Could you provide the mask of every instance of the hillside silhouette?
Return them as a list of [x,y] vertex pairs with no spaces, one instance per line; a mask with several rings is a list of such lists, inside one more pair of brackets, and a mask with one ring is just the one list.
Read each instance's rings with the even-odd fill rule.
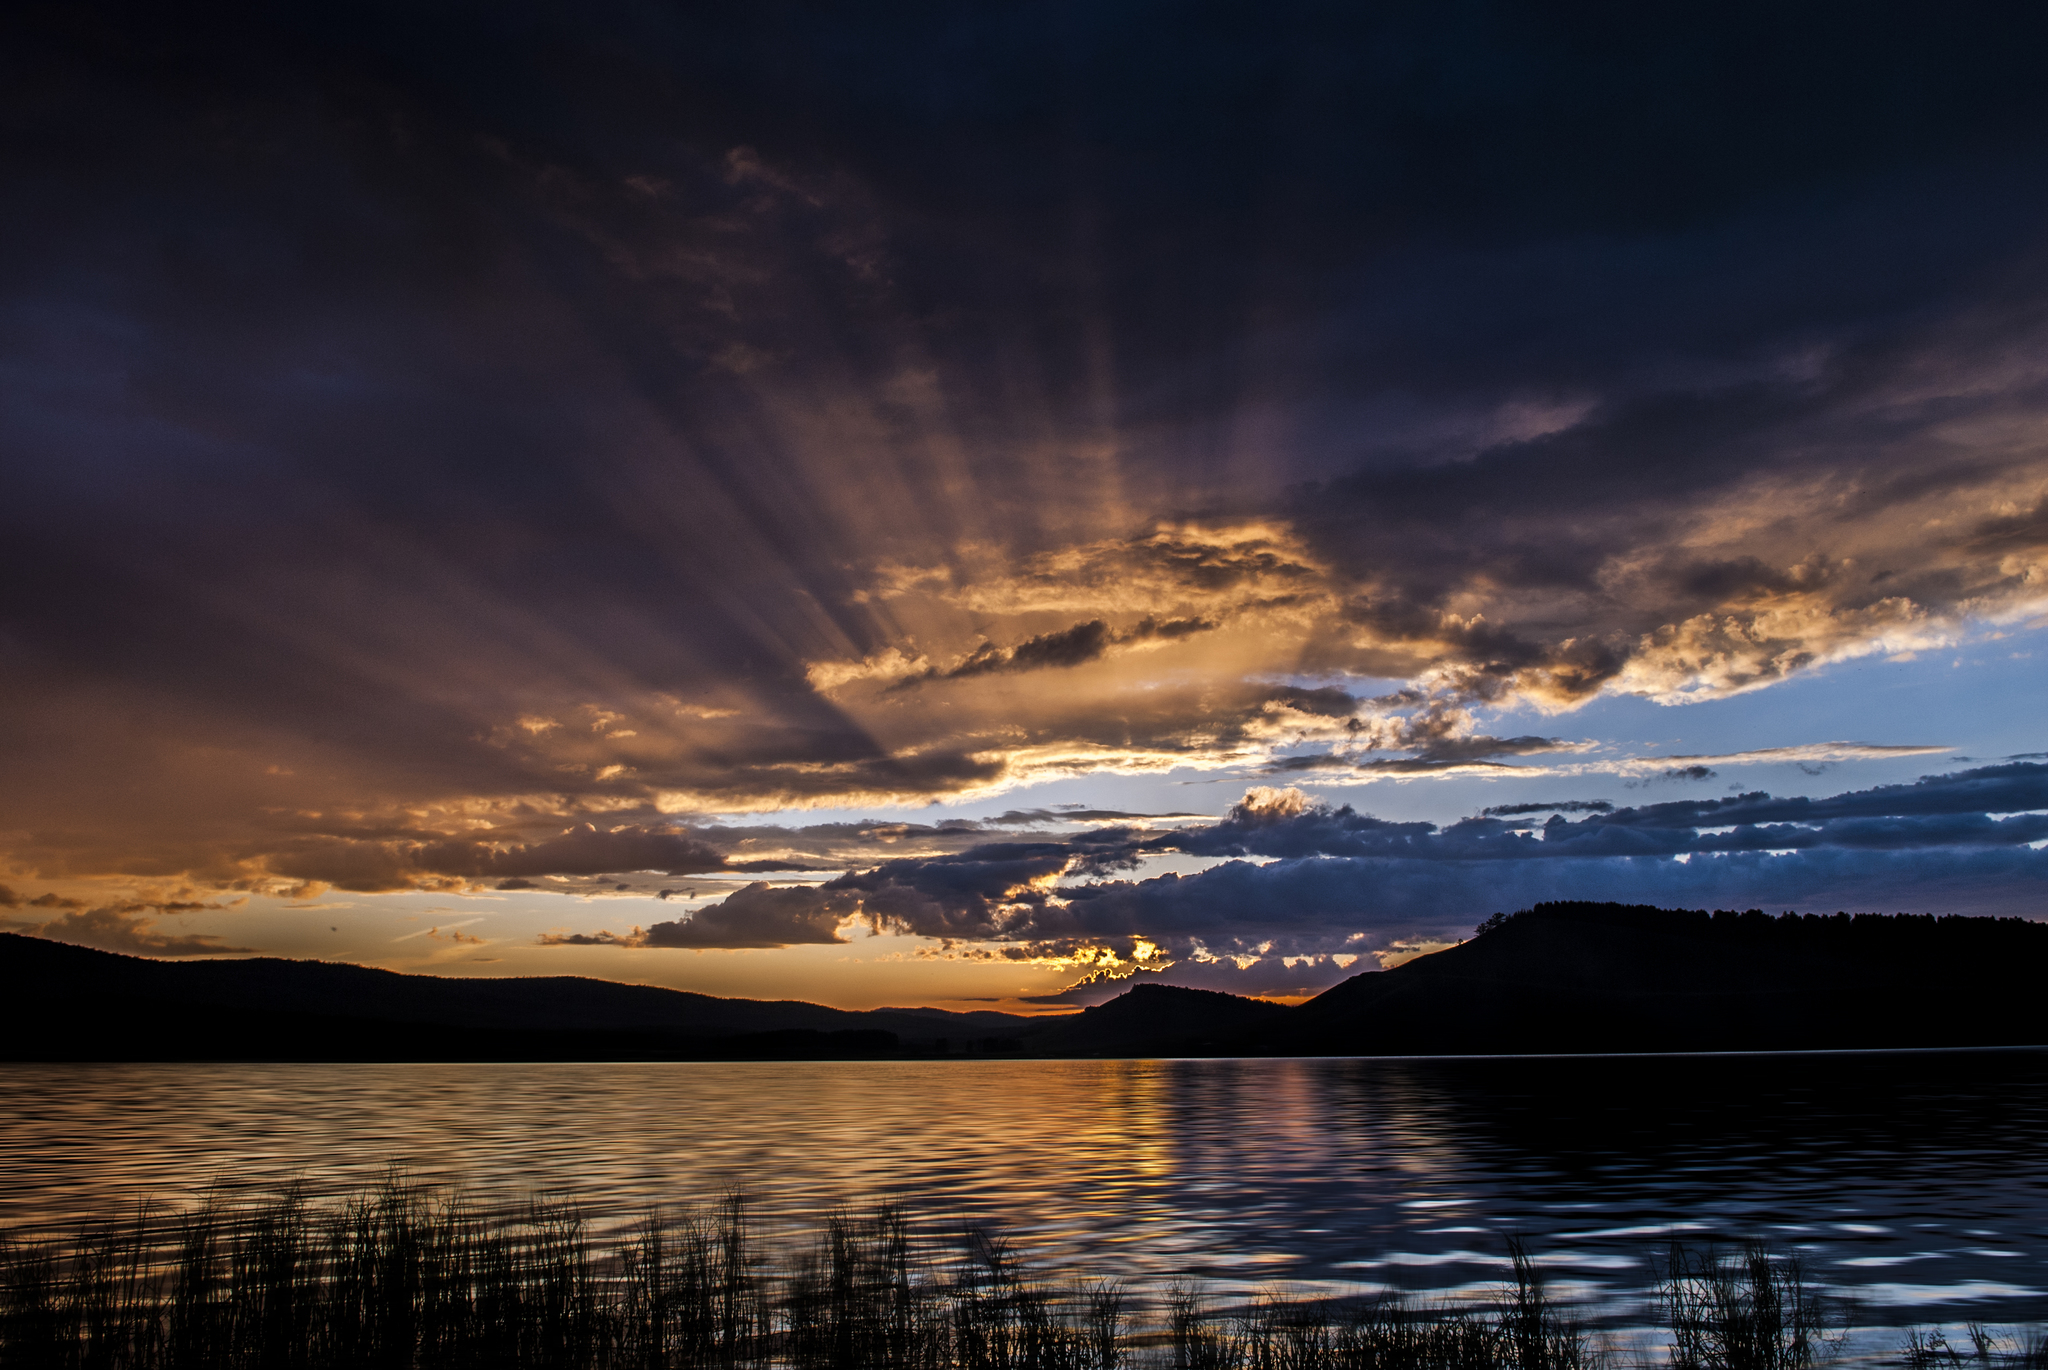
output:
[[756,1001],[576,977],[437,977],[335,963],[267,958],[167,962],[105,952],[14,934],[0,934],[0,1025],[5,1027],[5,1055],[14,1059],[278,1059],[282,1060],[653,1059],[864,1056],[1013,1045],[1027,1018],[993,1012],[959,1013],[920,1008],[854,1012],[798,1001]]
[[1274,1003],[1219,992],[1142,982],[1114,999],[1078,1014],[1035,1021],[1022,1039],[1031,1050],[1048,1055],[1139,1056],[1195,1056],[1237,1053],[1254,1041],[1280,1034],[1295,1011]]
[[1801,1049],[2021,1045],[2048,1042],[2040,989],[2048,972],[2048,925],[2017,918],[1787,914],[1669,910],[1645,906],[1559,902],[1495,921],[1464,943],[1386,971],[1354,976],[1298,1008],[1281,1036],[1262,1039],[1260,1046],[1342,1054],[1402,1054]]
[[815,1058],[980,1054],[1104,1056],[1495,1054],[2012,1046],[2048,1043],[2040,989],[2048,975],[2048,925],[2021,919],[1684,911],[1609,904],[1553,903],[1489,921],[1471,940],[1391,969],[1358,974],[1296,1008],[1210,991],[1146,983],[1083,1013],[1047,1018],[923,1009],[840,1010],[798,1001],[753,1001],[573,977],[450,978],[275,958],[166,963],[0,933],[0,1050],[10,1059],[553,1060]]

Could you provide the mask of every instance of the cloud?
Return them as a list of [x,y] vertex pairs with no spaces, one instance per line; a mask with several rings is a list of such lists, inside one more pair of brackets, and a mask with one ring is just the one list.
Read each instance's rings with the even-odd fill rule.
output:
[[[1099,660],[1112,646],[1180,640],[1216,628],[1219,624],[1201,617],[1176,618],[1162,621],[1148,615],[1125,630],[1114,631],[1100,618],[1029,638],[1010,648],[1000,648],[985,641],[944,672],[932,666],[918,674],[901,676],[892,689],[909,689],[927,680],[958,680],[1002,672],[1021,672],[1074,667]],[[884,672],[872,670],[853,673],[829,663],[817,663],[807,669],[807,677],[816,682],[829,681],[839,683]]]
[[1203,820],[1206,815],[1183,812],[1151,813],[1089,808],[1078,805],[1064,805],[1049,809],[1009,810],[1000,815],[982,820],[982,825],[991,828],[1035,826],[1064,823],[1153,823],[1177,820]]
[[851,900],[821,895],[809,888],[780,888],[754,881],[715,904],[698,909],[686,918],[657,923],[621,936],[602,931],[594,934],[546,933],[539,940],[542,945],[595,945],[698,949],[755,949],[807,944],[838,944],[847,940],[838,933],[839,924],[855,910]]
[[750,948],[808,944],[837,944],[847,940],[838,933],[838,925],[853,912],[851,901],[829,898],[817,899],[811,889],[778,887],[755,881],[716,904],[696,910],[688,919],[653,924],[647,929],[644,945],[655,947],[704,948]]
[[1109,640],[1108,626],[1099,618],[1067,629],[1033,637],[1006,651],[984,644],[958,665],[943,674],[943,679],[959,679],[1001,671],[1020,671],[1077,666],[1100,658]]
[[1675,778],[1706,778],[1697,773],[1715,766],[1765,764],[1822,765],[1857,760],[1880,760],[1939,754],[1951,750],[1945,746],[1878,744],[1843,741],[1765,748],[1731,753],[1630,758],[1601,768],[1617,774],[1646,774],[1652,772]]
[[251,953],[255,948],[225,944],[220,936],[205,934],[174,934],[159,930],[161,916],[226,909],[222,903],[191,901],[128,901],[87,907],[79,901],[46,894],[34,899],[22,899],[9,889],[7,907],[66,909],[59,917],[42,923],[17,924],[17,930],[41,937],[115,952],[154,957],[175,957]]
[[29,81],[5,88],[10,201],[39,207],[0,226],[11,499],[0,510],[0,861],[41,878],[187,878],[225,889],[312,878],[363,891],[713,867],[676,826],[712,815],[990,796],[1046,779],[1270,766],[1366,781],[1495,773],[1655,775],[1753,760],[1586,757],[1574,726],[1499,723],[1511,709],[1558,718],[1606,695],[1677,705],[1763,690],[1830,665],[1969,643],[2048,613],[2041,425],[2048,420],[2048,276],[2040,254],[2048,100],[2026,63],[2048,19],[1954,7],[1909,25],[1861,25],[1852,62],[1829,14],[1794,15],[1758,43],[1752,13],[1641,9],[1608,24],[1376,9],[1187,14],[1171,46],[1138,44],[1115,6],[1027,32],[993,9],[938,28],[884,10],[836,19],[595,4],[532,21],[494,10],[461,29],[300,6],[229,20],[95,2],[81,25],[24,14],[6,36]]
[[541,934],[537,940],[538,944],[544,946],[609,946],[638,947],[646,945],[642,931],[636,927],[628,934],[622,935],[603,930],[592,933],[549,932]]
[[1771,822],[1808,822],[1835,818],[2020,813],[2048,807],[2048,765],[2007,763],[1819,798],[1800,797],[1778,798],[1759,791],[1724,799],[1674,802],[1617,811],[1598,820],[1602,824],[1675,827],[1704,827]]
[[[1492,863],[1410,859],[1298,858],[1255,867],[1236,862],[1196,876],[1105,889],[1086,905],[1089,924],[1106,929],[1127,922],[1141,925],[1165,944],[1193,937],[1210,950],[1282,949],[1295,952],[1387,947],[1399,939],[1434,934],[1456,937],[1490,911],[1519,909],[1548,898],[1612,900],[1666,905],[1967,912],[2024,916],[2037,906],[2048,872],[2048,856],[2025,845],[1996,848],[1942,848],[1929,852],[1819,848],[1779,856],[1756,850],[1677,861],[1627,856]],[[1238,910],[1290,909],[1288,916],[1237,916]]]
[[672,875],[703,873],[726,868],[723,856],[705,843],[671,827],[637,824],[602,827],[587,823],[532,841],[517,832],[498,834],[496,840],[306,836],[284,844],[263,862],[267,872],[294,879],[317,880],[344,890],[386,890],[484,881],[501,890],[533,889],[535,876],[593,876],[625,871],[656,870]]
[[1309,997],[1360,969],[1357,955],[1340,953],[1336,956],[1252,957],[1243,964],[1233,957],[1195,956],[1156,968],[1139,967],[1123,975],[1094,972],[1056,993],[1021,997],[1021,1003],[1090,1007],[1120,996],[1138,982],[1219,991],[1247,997],[1298,999]]
[[1441,743],[1423,743],[1414,758],[1358,758],[1340,753],[1318,753],[1279,758],[1265,768],[1274,773],[1320,771],[1333,773],[1319,780],[1325,784],[1356,783],[1377,778],[1446,778],[1460,775],[1513,774],[1522,778],[1549,777],[1621,776],[1636,782],[1655,780],[1704,780],[1717,777],[1716,765],[1784,764],[1797,766],[1806,774],[1817,775],[1830,766],[1846,761],[1899,759],[1947,752],[1950,748],[1936,745],[1827,742],[1708,755],[1635,756],[1575,762],[1516,765],[1494,758],[1592,750],[1594,744],[1536,737],[1500,739],[1483,736],[1450,737]]
[[[1117,829],[985,843],[957,852],[890,860],[809,888],[750,887],[681,921],[616,941],[626,945],[755,946],[834,940],[847,920],[991,955],[1073,965],[1085,973],[1057,1002],[1088,1002],[1139,970],[1181,983],[1287,996],[1333,983],[1360,956],[1397,960],[1415,947],[1456,939],[1484,916],[1558,898],[1675,905],[2029,914],[2048,887],[2048,765],[2008,763],[1816,798],[1752,794],[1624,807],[1598,800],[1509,805],[1457,823],[1396,822],[1323,803],[1296,788],[1254,787],[1217,823],[1163,830]],[[1223,859],[1206,870],[1134,880],[1116,877],[1144,855],[1170,852]],[[1514,820],[1548,812],[1540,827]]]
[[1475,771],[1511,769],[1498,760],[1502,758],[1588,750],[1591,744],[1537,736],[1506,738],[1480,734],[1398,742],[1393,745],[1417,747],[1417,755],[1406,758],[1357,757],[1332,752],[1283,757],[1267,765],[1268,772],[1283,773],[1317,770],[1342,770],[1359,774],[1446,775]]

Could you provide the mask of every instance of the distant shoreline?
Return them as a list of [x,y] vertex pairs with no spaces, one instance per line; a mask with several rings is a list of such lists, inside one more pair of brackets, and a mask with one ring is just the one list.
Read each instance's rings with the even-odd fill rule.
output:
[[0,1067],[254,1066],[358,1066],[427,1065],[636,1067],[674,1065],[987,1065],[1011,1062],[1142,1063],[1150,1061],[1200,1063],[1299,1061],[1445,1065],[1504,1063],[1551,1063],[1677,1060],[1764,1060],[1789,1062],[1805,1058],[1858,1058],[2048,1054],[2048,1042],[1977,1046],[1834,1047],[1732,1050],[1660,1050],[1592,1052],[1317,1054],[1076,1056],[1024,1052],[996,1054],[900,1054],[864,1056],[687,1056],[626,1058],[580,1057],[482,1058],[469,1056],[380,1058],[184,1057],[36,1058],[0,1056]]
[[1296,1007],[1147,980],[1082,1013],[1045,1017],[922,1009],[841,1010],[804,1002],[732,999],[581,978],[439,978],[324,962],[152,960],[0,933],[0,1059],[20,1061],[560,1061],[1330,1057],[1529,1057],[1951,1049],[2048,1046],[2048,1024],[2035,1006],[2048,974],[2048,925],[2020,919],[1860,915],[1810,916],[1557,903],[1490,920],[1475,938],[1388,970],[1358,974]]

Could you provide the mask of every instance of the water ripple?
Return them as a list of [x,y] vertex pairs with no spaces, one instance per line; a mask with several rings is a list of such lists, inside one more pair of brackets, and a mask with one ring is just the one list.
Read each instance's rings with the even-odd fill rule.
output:
[[[633,1220],[650,1207],[699,1208],[740,1185],[775,1229],[794,1231],[840,1205],[901,1196],[931,1228],[998,1227],[1035,1260],[1140,1277],[1200,1276],[1240,1287],[1382,1288],[1436,1299],[1497,1288],[1509,1234],[1519,1235],[1595,1307],[1632,1317],[1669,1242],[1796,1241],[1812,1272],[1878,1308],[1964,1304],[1972,1317],[2017,1322],[2047,1315],[2031,1249],[2048,1233],[2048,1059],[2037,1053],[1573,1061],[1084,1061],[486,1065],[136,1065],[0,1067],[0,1223],[64,1228],[150,1200],[175,1205],[304,1183],[317,1196],[374,1185],[391,1167],[492,1203],[544,1193],[578,1197],[598,1228]],[[1887,1283],[1892,1269],[1939,1260],[1945,1283]]]

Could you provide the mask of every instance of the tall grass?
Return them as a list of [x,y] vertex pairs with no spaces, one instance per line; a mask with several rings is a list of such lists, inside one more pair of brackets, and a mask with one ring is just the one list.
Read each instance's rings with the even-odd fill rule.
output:
[[1584,1370],[1585,1346],[1545,1302],[1533,1268],[1516,1248],[1517,1286],[1497,1315],[1416,1312],[1398,1304],[1265,1299],[1241,1308],[1213,1308],[1190,1288],[1172,1294],[1163,1328],[1134,1329],[1125,1290],[1112,1280],[1065,1285],[1037,1278],[1002,1241],[977,1233],[947,1252],[917,1242],[901,1209],[831,1216],[809,1250],[757,1250],[742,1201],[733,1196],[704,1218],[650,1218],[617,1239],[597,1244],[572,1206],[538,1203],[515,1215],[490,1214],[392,1182],[374,1193],[323,1211],[296,1194],[241,1212],[214,1203],[164,1221],[147,1216],[88,1233],[63,1248],[15,1243],[0,1251],[0,1365],[37,1370],[619,1370],[664,1367],[901,1367],[908,1370],[1119,1370],[1143,1360],[1202,1370],[1288,1370],[1338,1366],[1412,1370]]
[[1914,1329],[1910,1333],[1902,1359],[1907,1370],[2048,1370],[2048,1342],[2037,1329],[2019,1337],[2002,1336],[1981,1324],[1971,1323],[1965,1326],[1965,1346],[1951,1341],[1941,1329]]
[[[215,1203],[165,1218],[144,1213],[62,1244],[0,1244],[0,1366],[10,1370],[723,1370],[857,1370],[1120,1370],[1148,1363],[1186,1370],[1600,1370],[1605,1359],[1549,1296],[1539,1268],[1519,1242],[1510,1242],[1512,1281],[1492,1308],[1419,1308],[1398,1300],[1262,1298],[1228,1307],[1188,1285],[1146,1309],[1115,1281],[1060,1283],[1037,1278],[1002,1241],[976,1234],[949,1248],[916,1239],[900,1208],[831,1216],[807,1248],[762,1247],[737,1195],[696,1217],[655,1216],[599,1242],[570,1204],[536,1203],[517,1213],[486,1212],[396,1181],[347,1203],[316,1208],[298,1191],[250,1209]],[[1831,1349],[1820,1302],[1794,1263],[1752,1245],[1732,1254],[1674,1248],[1661,1273],[1673,1370],[1808,1370]],[[1932,1333],[1916,1334],[1903,1356],[1909,1370],[2048,1370],[2038,1342],[2007,1348],[1979,1329],[1968,1353]]]
[[1732,1254],[1693,1250],[1674,1243],[1665,1265],[1663,1285],[1665,1310],[1673,1338],[1670,1359],[1673,1370],[1809,1370],[1831,1346],[1825,1304],[1808,1283],[1797,1257],[1776,1257],[1761,1243],[1749,1242]]
[[[1231,1314],[1211,1313],[1195,1291],[1181,1286],[1169,1296],[1171,1363],[1179,1370],[1293,1370],[1297,1367],[1356,1367],[1360,1370],[1522,1370],[1521,1349],[1509,1325],[1512,1315],[1490,1316],[1467,1310],[1421,1311],[1398,1299],[1314,1300],[1263,1299],[1247,1310]],[[1589,1365],[1592,1359],[1585,1338],[1574,1336],[1571,1366]]]

